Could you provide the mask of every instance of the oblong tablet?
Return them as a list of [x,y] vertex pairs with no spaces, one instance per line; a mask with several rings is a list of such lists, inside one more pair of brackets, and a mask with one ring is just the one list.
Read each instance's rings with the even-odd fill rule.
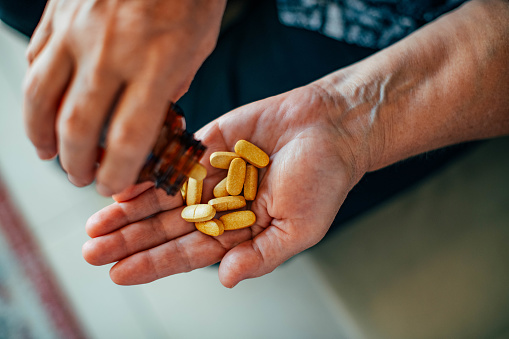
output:
[[224,197],[229,195],[226,189],[226,185],[227,179],[226,177],[218,183],[214,188],[213,190],[213,194],[215,198]]
[[233,152],[215,152],[211,154],[210,159],[210,163],[212,167],[223,169],[228,169],[232,160],[240,157],[239,155]]
[[246,206],[246,201],[244,197],[242,196],[225,196],[227,197],[223,197],[212,199],[207,203],[215,208],[214,209],[218,212],[221,212],[229,210],[233,210],[241,208]]
[[188,206],[192,205],[196,205],[201,203],[202,192],[203,186],[203,181],[199,180],[196,180],[192,178],[189,178],[188,181],[187,185],[186,198],[186,203]]
[[188,177],[192,178],[196,180],[200,181],[204,180],[207,174],[207,172],[206,168],[202,165],[198,163],[193,166],[188,175]]
[[220,220],[216,219],[212,219],[212,220],[200,222],[196,222],[195,225],[198,230],[203,233],[212,236],[218,236],[224,233],[224,226],[222,222]]
[[239,195],[242,191],[245,179],[246,169],[246,162],[240,158],[236,158],[231,161],[228,172],[227,179],[226,187],[227,191],[230,195]]
[[262,168],[268,165],[270,160],[268,155],[262,150],[258,147],[251,143],[245,140],[239,140],[235,146],[235,153],[237,154],[251,164],[258,168]]
[[255,199],[257,193],[258,177],[258,169],[254,166],[250,164],[248,164],[246,170],[246,175],[244,185],[244,196],[246,200],[250,200],[251,201]]
[[187,189],[188,181],[185,181],[182,187],[181,188],[181,194],[184,201],[185,203],[187,194]]
[[183,219],[189,222],[198,222],[207,221],[213,219],[216,213],[215,209],[211,205],[207,204],[199,204],[195,205],[191,205],[186,207],[182,210],[181,215]]
[[219,218],[223,223],[225,231],[230,230],[235,230],[244,228],[252,226],[256,221],[256,215],[251,211],[248,210],[244,211],[240,211],[229,213],[224,215]]

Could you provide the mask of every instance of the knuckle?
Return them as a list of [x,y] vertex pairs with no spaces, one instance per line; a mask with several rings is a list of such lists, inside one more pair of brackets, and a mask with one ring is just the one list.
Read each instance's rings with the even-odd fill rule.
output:
[[29,64],[30,66],[35,58],[35,47],[34,49],[33,45],[29,45],[25,53],[25,57]]
[[91,126],[89,121],[83,111],[78,107],[73,107],[71,113],[67,114],[63,114],[61,119],[59,133],[62,140],[71,145],[81,142],[89,137],[91,130]]
[[24,80],[22,87],[23,94],[26,100],[30,102],[34,102],[37,98],[39,93],[40,85],[41,81],[40,76],[34,69],[31,69],[27,74],[27,75]]
[[182,238],[176,238],[174,242],[175,248],[177,255],[178,258],[181,263],[183,263],[184,268],[183,270],[184,272],[188,272],[192,271],[194,266],[193,265],[191,261],[191,257],[186,250],[186,246],[182,242]]
[[[25,78],[22,84],[22,88],[24,104],[23,111],[28,124],[39,122],[39,119],[34,119],[34,116],[46,115],[51,113],[52,110],[57,111],[54,102],[51,98],[47,98],[46,93],[47,88],[44,88],[42,76],[35,71],[31,71]],[[40,126],[32,126],[36,129],[40,128]]]
[[140,151],[144,142],[144,134],[140,130],[140,126],[130,122],[128,123],[124,123],[121,127],[111,131],[111,135],[109,137],[109,143],[116,153],[126,158],[135,158]]
[[115,77],[115,73],[112,70],[119,66],[110,61],[111,57],[109,51],[104,47],[97,55],[90,65],[89,70],[83,76],[83,81],[89,90],[99,89],[106,82],[111,80]]

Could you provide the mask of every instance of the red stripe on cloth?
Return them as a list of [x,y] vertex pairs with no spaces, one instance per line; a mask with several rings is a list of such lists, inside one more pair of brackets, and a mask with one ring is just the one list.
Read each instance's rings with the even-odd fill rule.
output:
[[57,283],[53,274],[46,263],[37,243],[31,233],[27,225],[15,207],[13,202],[9,197],[9,193],[0,176],[0,227],[5,235],[7,241],[24,272],[31,282],[38,295],[43,308],[46,312],[56,332],[60,338],[71,339],[86,338],[86,335]]

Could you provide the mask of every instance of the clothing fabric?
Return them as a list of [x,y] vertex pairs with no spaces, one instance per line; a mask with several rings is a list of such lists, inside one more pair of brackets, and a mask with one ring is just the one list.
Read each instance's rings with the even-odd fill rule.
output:
[[297,27],[315,31],[337,40],[360,46],[381,49],[386,47],[406,36],[425,24],[434,20],[441,15],[458,7],[465,0],[423,0],[419,1],[413,0],[277,0],[279,21],[288,26]]
[[46,0],[0,0],[0,20],[27,36],[30,37],[35,29],[46,5]]

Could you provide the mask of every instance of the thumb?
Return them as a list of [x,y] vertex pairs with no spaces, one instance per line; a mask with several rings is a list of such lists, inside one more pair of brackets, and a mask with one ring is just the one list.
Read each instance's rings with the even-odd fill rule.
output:
[[125,202],[133,199],[140,195],[151,188],[155,186],[154,183],[150,182],[144,182],[144,183],[132,185],[128,187],[123,191],[119,193],[113,195],[112,198],[117,202]]
[[308,232],[301,232],[306,225],[288,221],[280,221],[274,220],[272,224],[254,238],[243,242],[228,251],[222,260],[219,269],[219,278],[222,284],[228,288],[232,288],[243,280],[262,276],[273,271],[277,267],[290,258],[300,252],[316,244],[323,236],[323,234],[314,234],[310,236]]

